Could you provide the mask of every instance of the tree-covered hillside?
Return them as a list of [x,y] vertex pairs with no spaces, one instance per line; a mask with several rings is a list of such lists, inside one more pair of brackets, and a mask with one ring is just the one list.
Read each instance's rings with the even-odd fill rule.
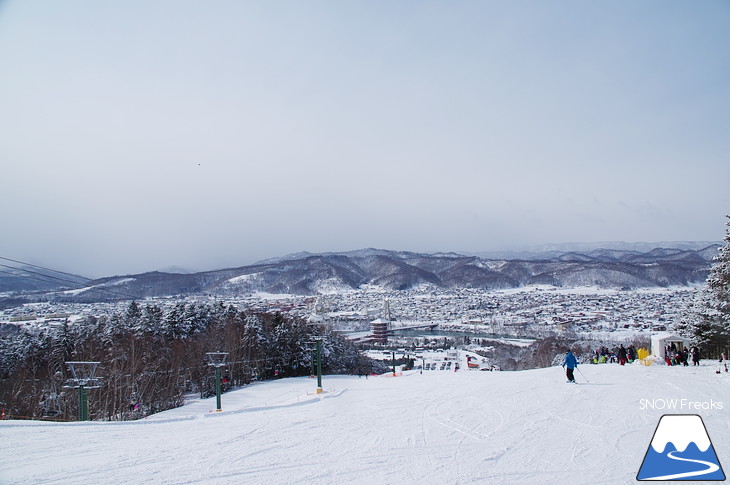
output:
[[97,373],[104,386],[89,391],[89,410],[91,419],[117,420],[134,419],[181,405],[186,393],[210,394],[214,388],[213,369],[205,362],[206,352],[228,352],[227,365],[223,370],[225,387],[238,387],[259,379],[309,375],[313,354],[311,350],[315,338],[322,338],[323,370],[327,373],[369,373],[375,364],[360,354],[352,343],[320,326],[312,326],[301,320],[285,318],[280,315],[242,311],[232,306],[179,303],[167,311],[155,305],[141,306],[132,301],[124,313],[94,317],[49,328],[16,327],[0,336],[0,405],[10,415],[37,418],[45,416],[73,420],[77,414],[78,392],[63,386],[70,376],[66,361],[100,361]]

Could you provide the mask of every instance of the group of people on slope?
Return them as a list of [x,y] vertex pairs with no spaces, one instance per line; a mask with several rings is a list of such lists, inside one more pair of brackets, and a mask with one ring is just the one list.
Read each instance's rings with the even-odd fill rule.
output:
[[698,347],[694,346],[690,349],[677,347],[676,343],[673,342],[665,347],[665,361],[667,365],[679,365],[688,366],[691,358],[693,365],[698,366],[700,361],[700,353]]
[[[627,363],[632,363],[637,357],[637,352],[634,346],[630,345],[627,349],[622,343],[616,351],[611,351],[605,346],[598,349],[594,352],[592,360],[593,364],[613,362],[618,362],[621,366]],[[694,346],[690,348],[678,348],[674,342],[665,348],[665,360],[667,365],[681,365],[688,366],[691,358],[693,366],[699,366],[700,358],[700,353],[698,347]],[[575,382],[574,371],[578,365],[578,360],[572,352],[568,349],[563,362],[562,367],[566,369],[566,375],[569,382]],[[724,367],[725,372],[728,372],[727,359],[723,352],[719,360],[719,374]]]
[[[611,351],[605,346],[595,351],[592,362],[595,364],[611,362],[612,363],[617,362],[621,365],[625,365],[627,362],[632,363],[637,357],[637,352],[632,344],[627,349],[622,343],[619,348],[614,352]],[[574,370],[578,365],[578,360],[569,349],[566,354],[562,365],[566,370],[566,375],[569,382],[575,383]]]
[[637,359],[637,352],[633,344],[626,347],[621,343],[620,347],[614,350],[610,350],[604,346],[595,350],[592,361],[594,364],[605,363],[618,363],[624,366],[627,362],[630,363]]

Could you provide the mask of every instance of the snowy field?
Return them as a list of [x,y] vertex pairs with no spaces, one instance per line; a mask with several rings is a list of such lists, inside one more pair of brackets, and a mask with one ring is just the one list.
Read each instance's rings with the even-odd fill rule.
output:
[[[578,384],[567,384],[561,367],[515,372],[410,372],[397,377],[324,376],[325,394],[315,395],[316,379],[298,378],[259,383],[222,395],[223,412],[214,414],[215,398],[203,400],[135,422],[112,423],[104,422],[66,423],[0,421],[0,484],[92,483],[97,484],[151,483],[160,484],[529,484],[633,484],[660,417],[664,414],[701,414],[721,464],[730,465],[730,374],[716,374],[714,364],[695,367],[585,365],[577,375]],[[676,410],[646,409],[648,403],[668,405],[676,398]]]

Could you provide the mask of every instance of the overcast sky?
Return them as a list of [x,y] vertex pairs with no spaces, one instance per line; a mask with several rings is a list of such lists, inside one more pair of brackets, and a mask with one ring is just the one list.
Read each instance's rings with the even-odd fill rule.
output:
[[722,240],[730,207],[730,4],[727,0],[582,2],[578,1],[188,1],[0,0],[0,150],[2,206],[0,256],[93,276],[135,273],[177,265],[194,271],[237,266],[298,251],[340,251],[368,247],[421,251],[479,251],[558,242]]

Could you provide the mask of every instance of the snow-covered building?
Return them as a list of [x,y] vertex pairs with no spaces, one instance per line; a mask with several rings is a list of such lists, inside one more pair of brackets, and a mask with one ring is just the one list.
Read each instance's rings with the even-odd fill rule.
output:
[[381,343],[387,343],[388,339],[389,332],[389,320],[381,319],[380,318],[370,322],[372,330],[373,336],[373,341]]

